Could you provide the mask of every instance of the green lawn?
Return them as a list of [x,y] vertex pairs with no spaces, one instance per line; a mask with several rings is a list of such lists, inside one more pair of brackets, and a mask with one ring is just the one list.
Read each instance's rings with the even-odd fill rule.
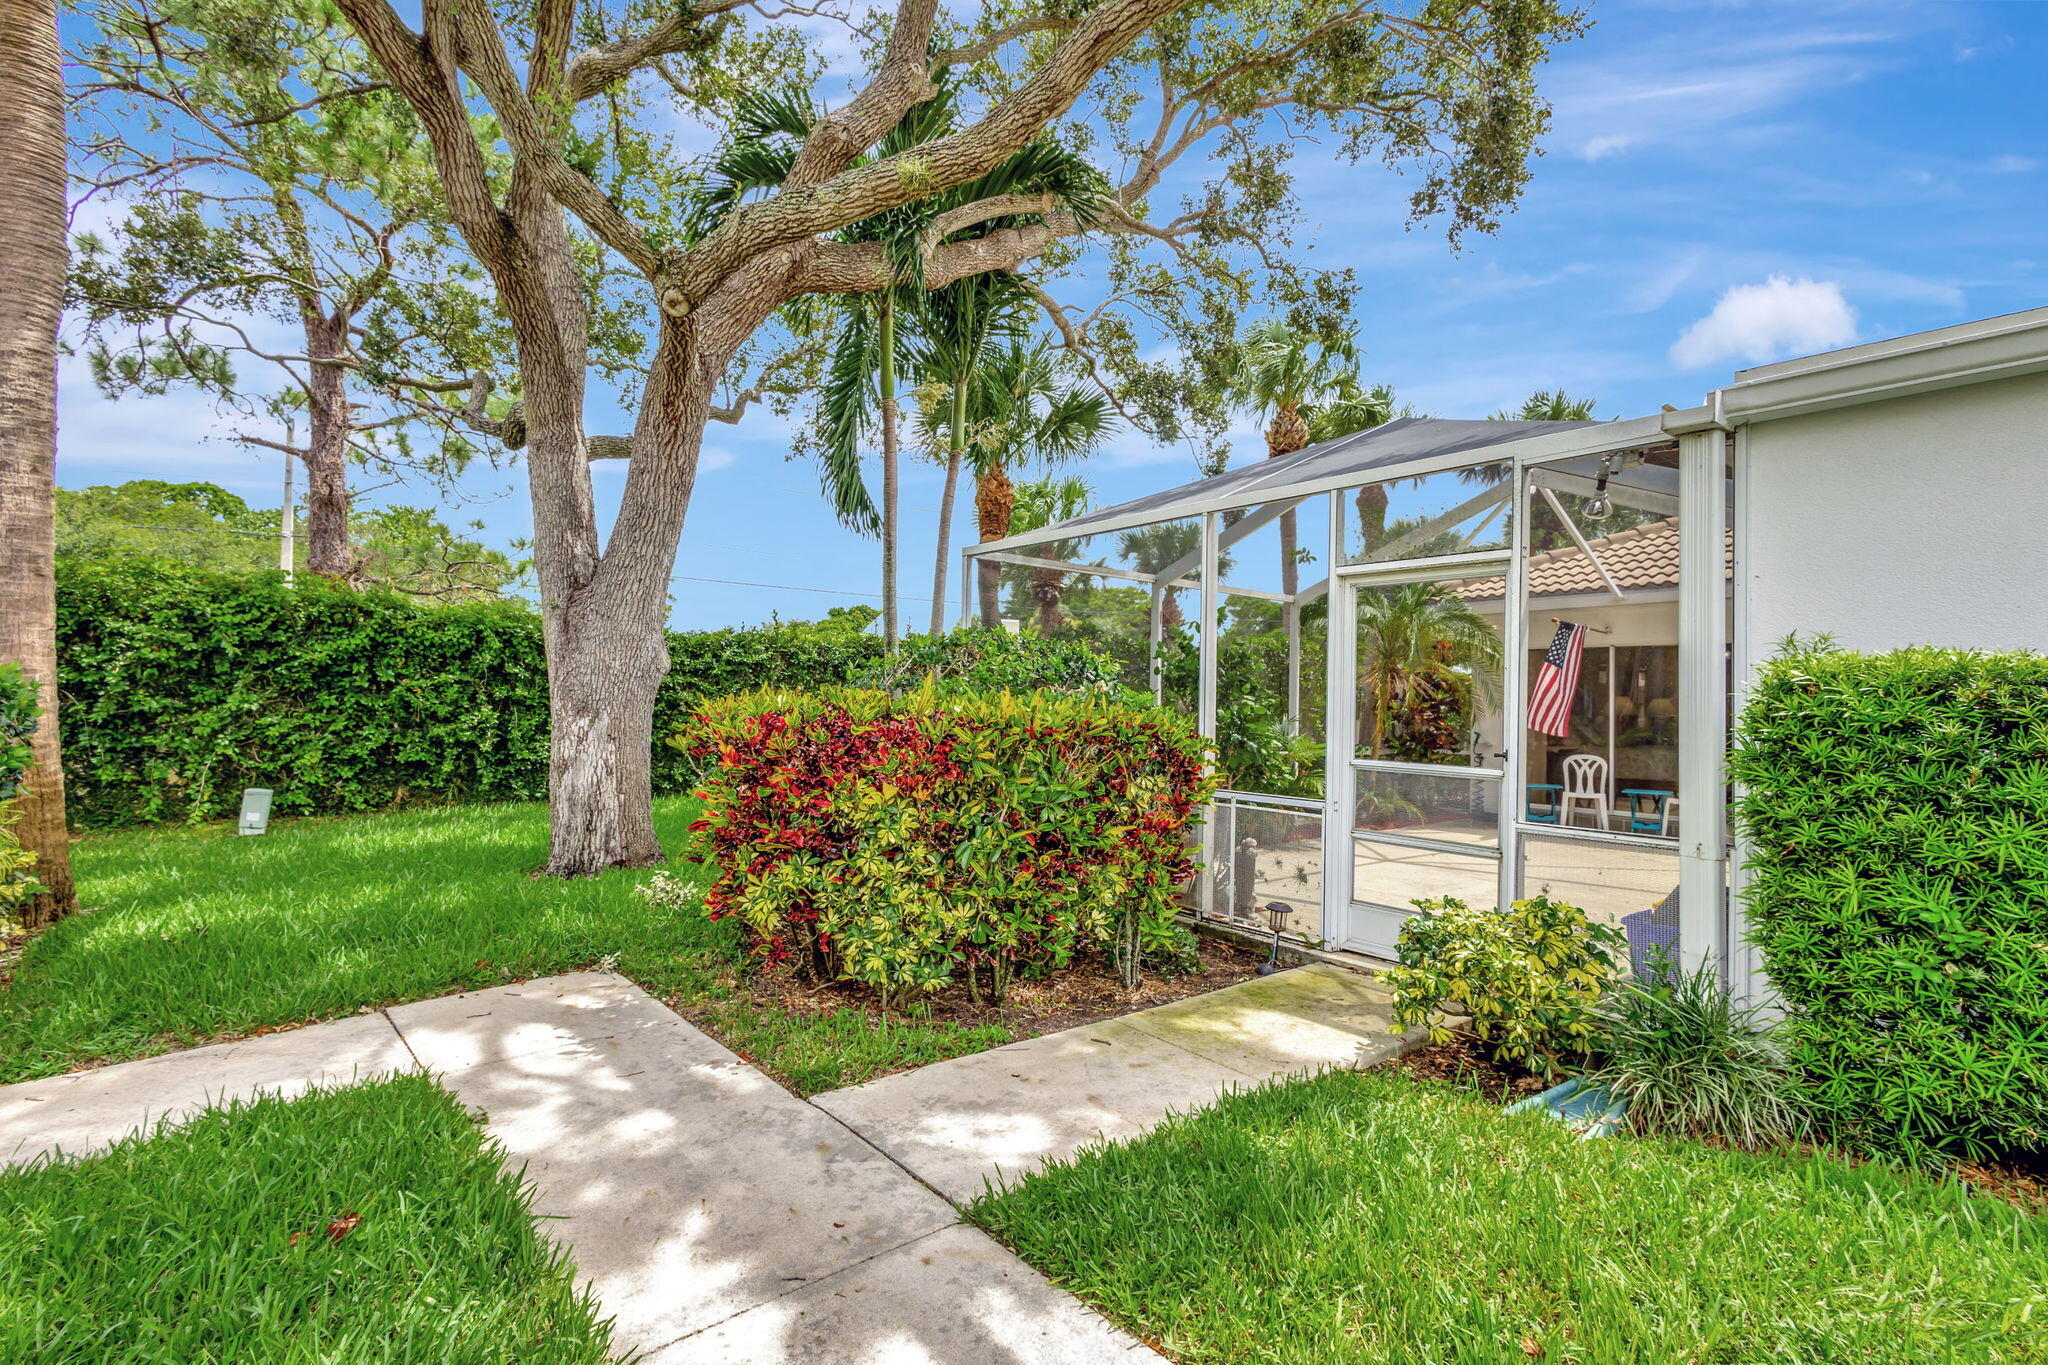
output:
[[1041,1269],[1185,1365],[1360,1362],[1445,1365],[1545,1362],[1817,1365],[1821,1362],[2011,1362],[2048,1360],[2048,1220],[1934,1181],[1816,1156],[1751,1155],[1649,1140],[1582,1141],[1536,1116],[1513,1119],[1456,1090],[1383,1073],[1339,1073],[1311,1082],[1268,1087],[1050,1170],[975,1206],[973,1217]]
[[[660,910],[635,892],[648,873],[627,871],[572,882],[531,876],[547,847],[546,808],[538,803],[452,807],[371,816],[279,822],[263,837],[243,838],[227,826],[139,831],[80,839],[72,856],[86,915],[62,922],[30,944],[0,996],[0,1084],[402,1001],[609,963],[654,993],[696,1012],[726,1042],[805,1094],[1009,1041],[1005,1028],[907,1020],[878,1026],[860,1011],[796,1014],[756,1004],[734,985],[742,956],[732,926]],[[679,847],[695,808],[676,797],[655,803],[664,847]]]
[[460,1106],[426,1077],[415,1076],[284,1100],[271,1098],[211,1111],[184,1127],[129,1139],[96,1156],[0,1174],[0,1360],[53,1365],[191,1365],[246,1360],[275,1365],[502,1365],[593,1365],[611,1359],[608,1325],[597,1321],[568,1264],[535,1230],[520,1182]]

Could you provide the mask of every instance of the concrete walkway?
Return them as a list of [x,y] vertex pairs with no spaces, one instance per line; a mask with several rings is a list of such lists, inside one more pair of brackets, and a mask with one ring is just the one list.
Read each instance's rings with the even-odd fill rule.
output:
[[420,1002],[330,1023],[0,1089],[0,1168],[54,1150],[83,1155],[163,1117],[184,1118],[213,1103],[426,1069],[473,1109],[534,1184],[534,1203],[616,1323],[615,1341],[651,1365],[1120,1365],[1161,1359],[959,1218],[956,1208],[997,1175],[1013,1177],[1097,1138],[1136,1135],[1169,1111],[1200,1107],[1226,1088],[1294,1070],[1375,1060],[1398,1045],[1385,1034],[1386,996],[1364,978],[1331,967],[1307,967],[1088,1028],[1056,1034],[802,1101],[621,977],[589,972]]
[[966,1204],[1000,1179],[1012,1181],[1093,1142],[1138,1136],[1167,1115],[1204,1107],[1226,1090],[1289,1074],[1374,1064],[1425,1040],[1420,1030],[1398,1039],[1391,1034],[1391,997],[1370,978],[1335,966],[1310,965],[1103,1022],[965,1056],[814,1097],[813,1101],[957,1204]]

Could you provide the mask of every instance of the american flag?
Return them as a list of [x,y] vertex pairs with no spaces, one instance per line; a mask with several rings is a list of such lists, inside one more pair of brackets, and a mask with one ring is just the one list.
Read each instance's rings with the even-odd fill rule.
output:
[[1532,687],[1528,723],[1530,728],[1557,738],[1569,738],[1569,721],[1579,679],[1586,628],[1576,623],[1561,621]]

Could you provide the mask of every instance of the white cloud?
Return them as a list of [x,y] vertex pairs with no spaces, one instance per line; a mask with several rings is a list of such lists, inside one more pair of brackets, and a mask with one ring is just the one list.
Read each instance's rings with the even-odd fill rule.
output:
[[2025,174],[2038,169],[2041,163],[2035,158],[2014,154],[2004,154],[1993,157],[1987,165],[1988,170],[1996,174]]
[[1688,326],[1669,350],[1670,361],[1681,370],[1695,370],[1730,359],[1758,363],[1793,354],[1809,353],[1849,344],[1857,337],[1857,317],[1837,282],[1775,274],[1761,284],[1740,285],[1725,291],[1709,314]]
[[1608,134],[1589,138],[1580,149],[1580,154],[1587,162],[1596,161],[1624,151],[1635,145],[1638,140],[1636,136],[1629,134]]

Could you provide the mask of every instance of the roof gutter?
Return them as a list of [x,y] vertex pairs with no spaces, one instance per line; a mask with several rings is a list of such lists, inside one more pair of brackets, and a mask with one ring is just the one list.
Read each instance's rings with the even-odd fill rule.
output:
[[1773,420],[2048,371],[2048,308],[1848,348],[1816,357],[1738,371],[1735,382],[1709,394],[1703,407],[1663,413],[1664,431],[1674,435],[1716,427],[1726,430],[1752,421]]

